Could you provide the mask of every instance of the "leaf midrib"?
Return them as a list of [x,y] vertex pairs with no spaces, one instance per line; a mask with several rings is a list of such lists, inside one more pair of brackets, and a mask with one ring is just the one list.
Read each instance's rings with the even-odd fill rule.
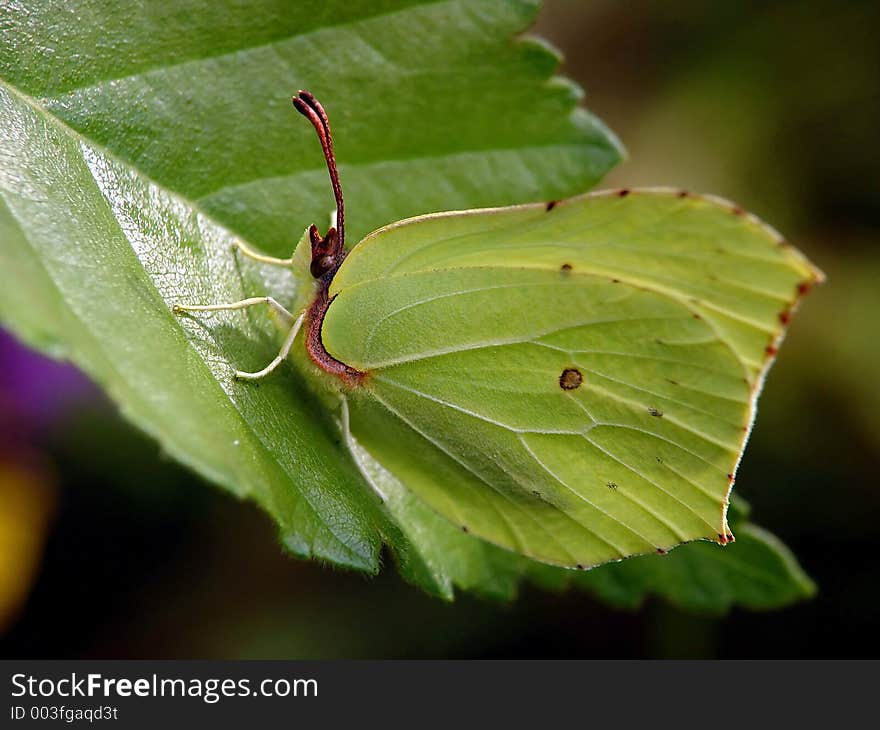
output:
[[[91,348],[99,353],[109,372],[116,377],[119,382],[126,382],[126,378],[115,366],[114,360],[102,346],[100,340],[95,339],[92,332],[85,324],[84,320],[71,307],[66,307],[65,312],[76,320],[81,326],[82,331],[88,335]],[[38,255],[27,233],[13,210],[7,205],[7,212],[14,222],[22,238],[34,253],[33,257],[40,269],[45,275],[46,279],[58,296],[59,300],[64,301],[63,293],[56,280],[46,265],[42,256]],[[219,471],[206,464],[205,471],[214,474],[208,477],[222,484],[227,484],[233,492],[238,493],[228,479]],[[142,423],[140,427],[155,437],[159,438],[159,434],[154,434]],[[175,453],[172,441],[165,445],[170,453]],[[185,463],[189,461],[189,457],[182,454],[178,457]],[[200,364],[204,365],[204,361],[199,357]],[[66,353],[70,351],[69,347],[65,349]],[[112,386],[108,385],[112,391]]]

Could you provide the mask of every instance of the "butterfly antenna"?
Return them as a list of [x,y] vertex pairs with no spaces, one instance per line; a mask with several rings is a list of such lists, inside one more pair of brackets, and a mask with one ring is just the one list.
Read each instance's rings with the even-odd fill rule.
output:
[[338,242],[339,252],[344,251],[344,205],[342,191],[335,159],[328,117],[322,106],[312,94],[304,90],[300,90],[297,96],[292,98],[292,102],[297,111],[307,118],[312,124],[318,134],[328,169],[336,203],[337,213],[337,220],[336,227],[338,234]]

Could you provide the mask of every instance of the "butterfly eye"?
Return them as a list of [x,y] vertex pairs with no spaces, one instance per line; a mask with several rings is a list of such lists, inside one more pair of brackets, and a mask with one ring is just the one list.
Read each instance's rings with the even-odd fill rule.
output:
[[326,254],[312,261],[310,268],[311,273],[314,278],[319,278],[334,267],[336,259],[333,255]]

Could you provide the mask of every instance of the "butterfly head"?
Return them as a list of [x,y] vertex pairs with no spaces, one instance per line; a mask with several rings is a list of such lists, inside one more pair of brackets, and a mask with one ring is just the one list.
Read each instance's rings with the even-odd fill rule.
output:
[[320,279],[328,274],[334,274],[344,258],[344,251],[341,246],[341,242],[337,228],[331,227],[325,236],[321,237],[315,225],[309,227],[309,236],[311,244],[311,257],[310,272],[315,279]]

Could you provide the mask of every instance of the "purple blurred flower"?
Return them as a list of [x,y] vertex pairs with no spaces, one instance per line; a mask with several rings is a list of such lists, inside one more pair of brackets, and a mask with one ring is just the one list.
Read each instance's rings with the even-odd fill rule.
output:
[[54,424],[76,403],[96,398],[99,392],[92,382],[71,364],[50,359],[26,347],[0,327],[0,435],[5,443],[22,440]]

